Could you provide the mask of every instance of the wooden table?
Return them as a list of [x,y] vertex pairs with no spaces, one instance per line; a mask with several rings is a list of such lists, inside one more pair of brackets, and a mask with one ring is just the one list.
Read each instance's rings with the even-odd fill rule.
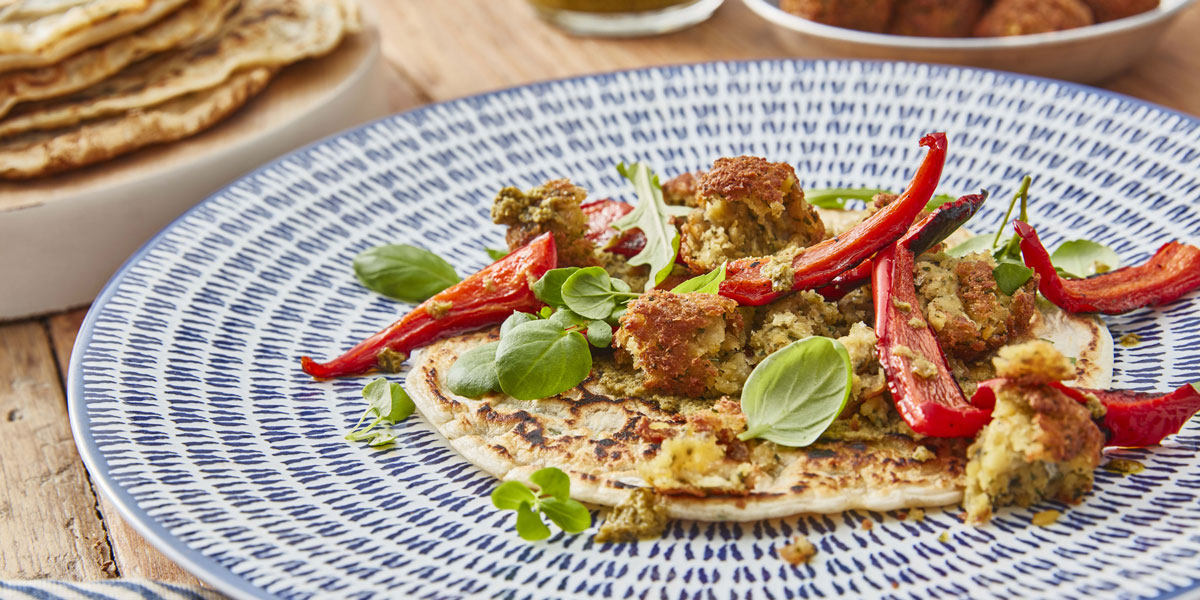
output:
[[[119,518],[113,506],[96,495],[76,451],[68,423],[63,385],[70,351],[86,308],[36,319],[0,324],[0,499],[0,578],[58,578],[84,580],[119,577],[143,577],[170,582],[196,583],[195,579],[149,546]],[[614,40],[572,38],[538,21],[522,0],[370,0],[379,21],[389,72],[385,84],[394,110],[538,80],[640,66],[725,59],[819,56],[794,34],[759,19],[738,0],[728,0],[712,20],[684,32],[648,39]],[[1186,12],[1152,57],[1136,69],[1108,83],[1105,87],[1194,114],[1200,112],[1200,5]]]

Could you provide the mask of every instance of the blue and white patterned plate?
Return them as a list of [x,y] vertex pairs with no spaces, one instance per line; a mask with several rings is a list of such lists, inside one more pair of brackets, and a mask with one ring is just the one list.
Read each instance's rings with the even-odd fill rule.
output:
[[[738,524],[675,522],[658,542],[595,545],[588,534],[525,544],[512,531],[512,514],[493,510],[488,497],[496,482],[463,460],[418,415],[399,426],[394,449],[374,450],[342,440],[362,411],[361,378],[317,383],[298,369],[299,356],[331,357],[395,319],[405,309],[358,286],[349,266],[357,251],[400,240],[431,248],[467,274],[488,262],[483,247],[501,245],[502,232],[488,221],[490,200],[501,185],[529,186],[566,175],[599,196],[630,197],[613,167],[618,161],[645,160],[667,175],[708,167],[720,155],[755,154],[795,164],[805,187],[864,186],[901,188],[924,153],[915,142],[924,131],[947,130],[951,153],[941,191],[967,193],[985,186],[996,195],[974,226],[992,228],[1021,175],[1035,174],[1033,216],[1048,243],[1084,236],[1112,245],[1128,263],[1141,261],[1168,239],[1200,240],[1200,120],[1091,88],[988,71],[901,63],[771,61],[666,67],[549,82],[438,104],[376,122],[293,153],[249,175],[188,212],[129,260],[96,301],[80,332],[70,369],[70,414],[79,448],[95,480],[140,532],[181,565],[235,598],[574,598],[817,598],[838,596],[906,598],[1175,597],[1200,587],[1200,419],[1159,448],[1114,453],[1146,463],[1146,471],[1124,477],[1099,470],[1096,489],[1080,506],[1047,505],[1002,511],[989,527],[961,526],[957,508],[931,511],[922,522],[863,512]],[[1160,310],[1109,319],[1114,334],[1139,333],[1142,344],[1116,350],[1116,386],[1163,391],[1200,378],[1200,296],[1193,294]],[[821,553],[808,565],[792,568],[773,553],[797,533],[809,536]],[[1050,507],[1065,510],[1057,524],[1031,526],[1031,514]]]

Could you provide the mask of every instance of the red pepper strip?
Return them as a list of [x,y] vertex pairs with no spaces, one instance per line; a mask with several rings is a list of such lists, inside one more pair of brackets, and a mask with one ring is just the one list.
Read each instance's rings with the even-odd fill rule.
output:
[[317,363],[307,356],[300,359],[303,370],[314,377],[328,378],[362,374],[376,367],[379,353],[386,349],[406,354],[417,348],[442,338],[485,326],[500,323],[515,311],[535,312],[544,304],[531,291],[531,284],[556,265],[557,255],[553,236],[548,233],[535,238],[523,247],[425,301],[390,326],[360,343],[341,356],[325,363]]
[[[1141,447],[1159,444],[1167,436],[1178,432],[1187,421],[1200,410],[1200,392],[1192,384],[1185,384],[1173,392],[1163,395],[1122,390],[1099,390],[1075,388],[1054,381],[1051,385],[1073,399],[1086,404],[1085,392],[1095,395],[1105,407],[1107,412],[1103,420],[1108,446]],[[995,379],[980,383],[979,388],[971,400],[972,405],[991,411],[995,401],[995,388],[1008,381],[1004,379]]]
[[[860,263],[903,235],[931,198],[938,183],[945,160],[947,141],[944,133],[934,133],[921,138],[920,145],[930,147],[928,152],[909,186],[898,199],[839,236],[825,240],[806,249],[795,257],[792,264],[794,276],[792,290],[815,289],[830,283],[838,275]],[[746,258],[727,263],[726,278],[720,285],[720,294],[742,304],[755,306],[770,303],[787,293],[774,290],[774,280],[763,275],[760,268],[768,261],[764,258]]]
[[[898,412],[914,432],[933,437],[971,437],[990,420],[990,412],[970,405],[950,371],[948,363],[918,303],[913,276],[914,255],[907,245],[917,236],[908,236],[877,254],[872,278],[873,293],[876,316],[877,354],[885,372],[889,389]],[[921,377],[918,373],[932,368],[937,371],[929,377]],[[921,358],[925,359],[919,367],[914,364]]]
[[1172,241],[1162,246],[1149,261],[1141,265],[1123,268],[1084,279],[1066,279],[1059,276],[1052,265],[1049,253],[1041,243],[1034,228],[1023,222],[1014,220],[1013,224],[1021,240],[1020,244],[1025,264],[1041,276],[1039,290],[1051,302],[1070,313],[1097,312],[1108,314],[1119,314],[1140,308],[1170,302],[1200,286],[1200,248]]
[[[967,221],[974,216],[988,196],[984,193],[964,196],[953,202],[942,205],[909,229],[904,237],[913,239],[908,245],[915,255],[920,255],[943,241]],[[855,289],[869,282],[874,263],[869,259],[837,276],[831,283],[816,290],[828,301],[836,301]]]
[[[628,257],[638,254],[645,246],[645,236],[639,228],[621,232],[611,227],[611,224],[634,209],[634,205],[610,199],[602,199],[582,203],[581,208],[588,219],[588,232],[585,236],[601,249]],[[613,238],[620,236],[614,243]]]

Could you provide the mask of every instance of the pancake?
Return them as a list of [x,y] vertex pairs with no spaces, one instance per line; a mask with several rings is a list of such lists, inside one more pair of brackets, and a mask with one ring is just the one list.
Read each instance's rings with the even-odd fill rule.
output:
[[0,9],[0,71],[50,65],[84,49],[118,37],[156,22],[183,5],[188,0],[18,0]]
[[[564,394],[535,401],[520,401],[496,392],[472,399],[452,394],[443,381],[451,366],[464,351],[499,338],[495,330],[459,336],[435,343],[418,353],[405,387],[422,413],[465,459],[500,479],[526,480],[531,472],[550,465],[564,470],[571,478],[573,499],[612,507],[625,499],[630,489],[647,485],[645,463],[654,463],[655,486],[662,492],[669,517],[681,519],[746,521],[805,513],[831,513],[854,509],[882,511],[956,504],[962,500],[969,439],[919,438],[900,429],[861,435],[858,439],[822,440],[802,449],[757,442],[738,458],[711,444],[712,434],[697,435],[698,431],[720,432],[720,422],[730,416],[708,408],[708,402],[622,395],[606,384],[605,371],[620,372],[611,360],[598,359],[588,380]],[[1106,327],[1095,318],[1063,314],[1054,307],[1044,307],[1032,335],[1056,341],[1064,353],[1076,358],[1077,386],[1107,388],[1112,376],[1113,346]],[[673,456],[661,459],[668,446]]]

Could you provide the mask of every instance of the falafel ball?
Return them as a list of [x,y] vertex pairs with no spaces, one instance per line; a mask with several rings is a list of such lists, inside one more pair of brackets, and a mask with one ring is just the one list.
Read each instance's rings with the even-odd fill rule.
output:
[[878,33],[885,31],[891,17],[894,0],[780,0],[780,9],[800,17],[828,25]]
[[1082,0],[1092,9],[1096,23],[1105,22],[1128,17],[1155,9],[1160,5],[1160,0]]
[[997,0],[985,13],[974,29],[974,35],[981,37],[993,37],[1031,34],[1065,30],[1094,24],[1095,20],[1091,9],[1081,0]]
[[899,35],[934,37],[969,37],[984,8],[984,0],[895,0],[893,17],[887,33]]
[[584,267],[598,264],[594,245],[586,236],[588,232],[588,218],[580,207],[587,194],[584,189],[574,185],[568,179],[555,179],[525,192],[515,187],[507,187],[500,190],[491,209],[491,217],[494,223],[507,226],[506,239],[510,252],[518,249],[545,232],[551,232],[556,242],[559,267],[577,266]]

